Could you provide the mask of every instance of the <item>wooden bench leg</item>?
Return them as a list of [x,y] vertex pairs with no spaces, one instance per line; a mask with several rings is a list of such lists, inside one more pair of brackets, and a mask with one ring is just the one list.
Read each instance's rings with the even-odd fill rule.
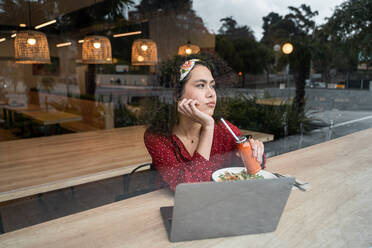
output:
[[1,234],[5,233],[3,225],[2,216],[0,211],[0,234]]
[[123,175],[123,195],[125,195],[125,194],[129,193],[130,176],[130,175],[131,174],[127,174]]

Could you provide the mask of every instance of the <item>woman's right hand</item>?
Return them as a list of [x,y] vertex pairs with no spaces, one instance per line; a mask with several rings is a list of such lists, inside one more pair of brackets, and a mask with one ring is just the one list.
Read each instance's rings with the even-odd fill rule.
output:
[[196,107],[200,105],[200,103],[196,100],[183,98],[179,103],[178,101],[178,112],[201,124],[204,127],[210,126],[214,126],[214,119],[209,115],[201,111]]
[[[262,141],[251,139],[249,139],[250,144],[251,144],[253,158],[254,157],[260,165],[264,162],[263,159],[264,149],[264,145]],[[236,151],[236,155],[239,157],[241,157],[241,155],[239,151]]]

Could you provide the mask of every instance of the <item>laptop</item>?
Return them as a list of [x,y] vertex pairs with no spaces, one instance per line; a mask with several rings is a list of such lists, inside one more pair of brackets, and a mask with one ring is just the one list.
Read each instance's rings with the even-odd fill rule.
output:
[[175,193],[174,207],[161,207],[160,210],[165,227],[168,233],[168,237],[171,242],[185,241],[221,237],[272,232],[276,230],[279,221],[291,191],[295,179],[292,177],[285,178],[265,179],[258,179],[224,182],[210,182],[182,184],[177,185]]

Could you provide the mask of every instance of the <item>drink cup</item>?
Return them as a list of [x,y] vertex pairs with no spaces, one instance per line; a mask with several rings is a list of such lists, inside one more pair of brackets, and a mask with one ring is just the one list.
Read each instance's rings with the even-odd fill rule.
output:
[[245,136],[240,136],[239,139],[239,141],[237,141],[239,151],[242,159],[247,170],[248,174],[253,175],[260,171],[261,170],[261,166],[253,156],[252,148],[250,143]]

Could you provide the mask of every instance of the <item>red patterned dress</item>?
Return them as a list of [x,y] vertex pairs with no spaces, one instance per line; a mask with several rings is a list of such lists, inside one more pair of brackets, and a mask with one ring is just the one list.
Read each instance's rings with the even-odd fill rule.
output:
[[[145,133],[144,138],[145,144],[152,158],[152,164],[159,173],[164,181],[169,185],[172,190],[175,190],[176,185],[182,183],[203,182],[211,180],[211,176],[213,172],[224,167],[244,166],[241,159],[236,156],[237,146],[234,139],[222,122],[216,122],[214,128],[214,133],[210,156],[210,160],[207,160],[196,151],[191,155],[187,150],[181,140],[174,134],[169,138],[162,135],[152,133],[147,130]],[[241,135],[240,129],[228,122],[228,124],[237,136]]]

